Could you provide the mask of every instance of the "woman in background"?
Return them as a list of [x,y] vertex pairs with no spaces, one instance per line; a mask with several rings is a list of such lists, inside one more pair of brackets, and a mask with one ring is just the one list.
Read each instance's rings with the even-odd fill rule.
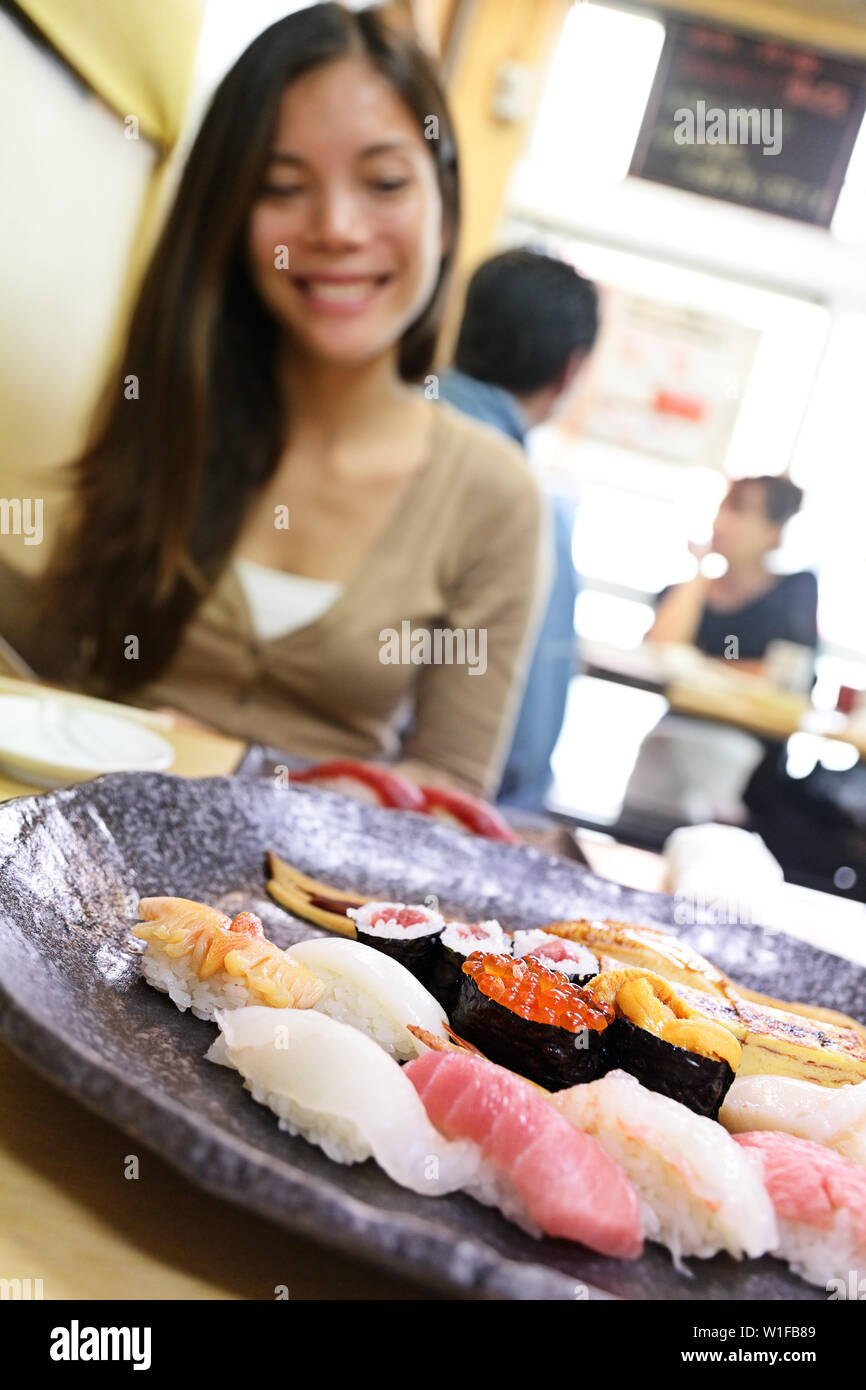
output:
[[[691,644],[710,657],[729,660],[733,669],[761,673],[769,646],[780,639],[814,651],[817,646],[817,582],[810,571],[778,576],[768,569],[768,557],[781,543],[784,525],[800,508],[803,493],[789,479],[770,475],[733,481],[717,513],[711,544],[695,552],[700,559],[708,550],[723,556],[728,566],[721,578],[709,578],[700,572],[689,582],[662,591],[648,641]],[[622,821],[676,824],[717,820],[740,823],[747,817],[743,797],[750,778],[765,756],[765,745],[745,731],[668,712],[643,742],[626,790]]]
[[[541,602],[542,506],[519,449],[425,397],[410,384],[428,373],[457,233],[458,183],[454,136],[442,91],[424,53],[370,10],[358,14],[324,3],[291,15],[258,36],[220,85],[203,122],[134,311],[125,351],[90,446],[76,467],[75,509],[42,583],[29,656],[38,669],[88,689],[145,704],[169,705],[232,734],[268,742],[311,760],[337,756],[391,759],[422,780],[447,780],[480,794],[494,792],[519,700],[521,677]],[[428,664],[421,636],[438,628],[466,634],[450,664]],[[394,661],[394,634],[409,634]]]
[[814,575],[807,571],[785,575],[772,574],[767,565],[768,556],[780,546],[784,526],[800,509],[803,491],[785,477],[765,475],[733,481],[717,515],[711,544],[697,552],[698,559],[710,551],[719,554],[728,562],[724,575],[710,579],[699,570],[692,581],[664,590],[657,603],[655,620],[648,634],[649,641],[693,644],[708,656],[734,658],[746,669],[759,669],[769,644],[778,639],[815,649],[817,645],[817,583]]

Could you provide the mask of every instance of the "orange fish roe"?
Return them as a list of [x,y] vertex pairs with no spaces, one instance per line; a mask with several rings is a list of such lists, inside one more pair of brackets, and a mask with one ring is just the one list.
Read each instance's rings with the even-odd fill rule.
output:
[[529,1021],[550,1024],[576,1033],[588,1029],[601,1032],[614,1020],[615,1012],[612,1007],[597,1000],[589,993],[568,981],[561,971],[550,969],[531,956],[516,958],[500,954],[486,954],[477,950],[463,963],[462,970],[473,979],[483,994]]

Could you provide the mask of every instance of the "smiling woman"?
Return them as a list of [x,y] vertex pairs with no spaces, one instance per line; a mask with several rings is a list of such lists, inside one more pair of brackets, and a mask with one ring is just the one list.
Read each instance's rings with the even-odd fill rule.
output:
[[[238,735],[267,740],[299,755],[401,758],[408,767],[476,791],[495,791],[541,597],[542,507],[519,450],[427,398],[414,384],[430,371],[441,307],[456,242],[459,208],[456,145],[444,97],[427,55],[375,14],[322,3],[283,19],[257,38],[221,83],[203,120],[84,455],[75,464],[76,502],[39,590],[28,640],[17,639],[41,672],[137,702],[169,704]],[[485,637],[484,674],[457,663],[384,662],[380,634],[403,625]]]

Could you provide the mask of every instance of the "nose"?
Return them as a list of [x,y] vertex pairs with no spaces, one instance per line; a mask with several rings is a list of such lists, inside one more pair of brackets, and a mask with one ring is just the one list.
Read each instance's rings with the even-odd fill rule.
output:
[[356,197],[351,189],[336,185],[320,189],[312,202],[309,232],[312,243],[325,250],[342,250],[356,247],[365,241],[367,234],[364,211],[361,200]]

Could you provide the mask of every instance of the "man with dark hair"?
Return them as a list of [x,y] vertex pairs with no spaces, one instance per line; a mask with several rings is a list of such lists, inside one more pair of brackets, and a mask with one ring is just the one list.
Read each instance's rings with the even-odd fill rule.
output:
[[[452,371],[442,374],[439,398],[525,445],[528,430],[550,419],[592,348],[598,331],[598,295],[595,285],[562,260],[526,249],[506,251],[482,263],[469,282]],[[541,809],[551,782],[550,758],[562,725],[570,679],[575,670],[576,646],[574,623],[577,578],[572,557],[573,502],[553,496],[554,575],[551,593],[529,670],[523,701],[501,783],[499,799],[509,804]]]

